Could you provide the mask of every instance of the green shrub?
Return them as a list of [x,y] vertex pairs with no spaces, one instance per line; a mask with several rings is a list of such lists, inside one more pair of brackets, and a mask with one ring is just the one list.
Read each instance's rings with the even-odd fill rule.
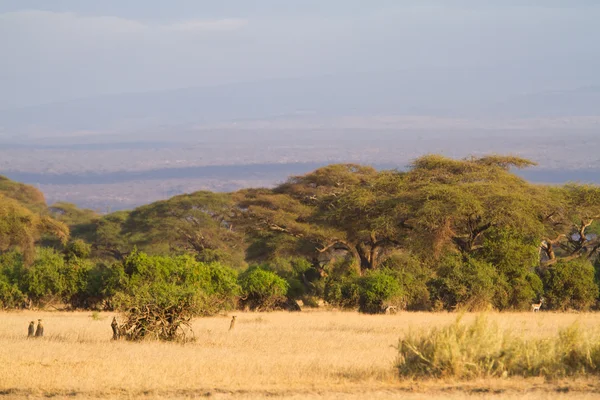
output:
[[320,276],[316,270],[310,262],[304,258],[298,257],[277,257],[261,265],[261,269],[273,272],[285,279],[289,286],[287,293],[287,297],[291,299],[300,299],[309,296],[319,295],[318,281]]
[[408,310],[419,311],[428,309],[430,305],[430,295],[427,283],[430,278],[430,273],[418,259],[406,253],[399,253],[392,256],[387,259],[382,263],[380,268],[384,269],[398,281],[402,289],[404,295],[402,304],[397,305]]
[[124,336],[131,340],[150,338],[165,340],[177,340],[185,338],[186,328],[190,329],[191,318],[200,315],[210,315],[222,310],[233,307],[239,294],[239,287],[236,281],[236,272],[217,263],[206,264],[198,261],[190,255],[173,257],[163,256],[149,256],[143,253],[134,252],[123,261],[123,276],[117,271],[110,279],[119,279],[118,288],[113,299],[115,307],[125,311]]
[[61,254],[50,248],[37,248],[35,258],[32,264],[24,270],[24,274],[22,284],[22,291],[35,303],[39,305],[60,301],[62,301],[65,296],[75,284],[72,282],[73,276],[68,269]]
[[375,314],[385,312],[385,305],[393,305],[399,308],[404,308],[403,291],[397,279],[385,270],[372,271],[367,275],[360,279],[359,312]]
[[338,278],[332,277],[328,278],[325,283],[324,296],[325,301],[334,306],[347,309],[354,309],[359,307],[361,288],[359,282],[359,277],[353,276],[347,276]]
[[120,309],[141,308],[148,304],[154,304],[158,306],[167,308],[178,304],[185,304],[192,315],[210,315],[224,309],[229,309],[233,307],[239,294],[239,287],[236,281],[237,276],[234,270],[216,263],[208,264],[196,261],[192,256],[188,255],[172,257],[166,256],[150,256],[143,253],[133,252],[123,263],[123,276],[119,270],[112,270],[106,277],[113,282],[119,281],[114,300],[116,306]]
[[238,281],[242,291],[242,298],[241,305],[250,309],[266,311],[281,307],[286,300],[286,296],[289,286],[287,282],[276,274],[270,271],[267,271],[260,266],[252,266],[241,274]]
[[466,379],[515,376],[526,377],[544,376],[550,378],[590,374],[600,374],[600,337],[597,333],[589,334],[575,325],[561,331],[557,337],[545,338],[524,338],[516,336],[510,332],[500,330],[496,324],[489,323],[485,317],[480,316],[470,325],[462,324],[459,319],[449,326],[410,332],[400,341],[398,349],[399,353],[397,367],[401,377],[420,378],[426,377]]
[[23,308],[26,303],[26,296],[21,292],[17,286],[6,281],[4,277],[0,276],[0,309],[6,309]]
[[71,241],[65,246],[64,253],[66,260],[70,260],[74,258],[82,259],[86,259],[90,256],[91,252],[91,245],[80,239],[75,240]]
[[115,263],[111,264],[97,263],[87,271],[85,285],[75,298],[73,296],[71,306],[90,309],[97,309],[114,310],[113,296],[123,287],[126,281],[126,277],[122,263]]
[[428,282],[429,288],[433,302],[439,302],[446,310],[461,309],[473,311],[491,308],[495,294],[495,284],[497,277],[495,269],[488,263],[471,258],[466,258],[457,254],[447,256],[441,260],[437,272],[437,277]]
[[551,309],[564,310],[570,309],[585,310],[590,308],[594,303],[598,295],[598,287],[595,282],[595,271],[593,265],[585,258],[583,257],[578,259],[566,262],[560,261],[546,269],[542,276],[544,281],[546,306]]
[[543,285],[539,277],[532,271],[534,266],[539,263],[539,245],[536,238],[525,237],[516,229],[506,229],[491,228],[487,233],[481,249],[478,253],[480,259],[494,266],[498,275],[495,282],[496,289],[494,294],[493,303],[494,308],[501,310],[509,309],[516,310],[528,310],[532,300],[540,297],[543,292]]

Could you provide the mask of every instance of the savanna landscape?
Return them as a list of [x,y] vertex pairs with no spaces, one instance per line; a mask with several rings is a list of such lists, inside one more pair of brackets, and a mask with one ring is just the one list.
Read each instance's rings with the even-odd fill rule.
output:
[[600,399],[600,51],[600,2],[596,0],[225,0],[118,0],[88,1],[0,0],[0,398],[14,399],[398,399]]
[[[11,397],[62,397],[101,398],[123,397],[348,398],[437,397],[592,398],[597,395],[600,360],[598,253],[597,216],[600,212],[600,187],[583,184],[549,185],[531,184],[513,172],[535,163],[518,157],[495,155],[457,159],[428,154],[415,160],[408,171],[383,170],[352,164],[330,165],[290,179],[275,188],[244,189],[233,193],[196,192],[125,211],[102,215],[63,202],[49,206],[38,189],[3,178],[1,182],[0,225],[0,286],[2,361],[5,366],[0,381],[2,393]],[[45,329],[42,335],[32,334],[37,319]],[[31,321],[31,338],[25,333]]]
[[[493,377],[481,376],[466,380],[451,375],[426,379],[400,377],[397,367],[399,339],[411,331],[453,324],[457,317],[455,313],[408,312],[395,315],[369,315],[340,311],[274,312],[268,313],[238,312],[236,327],[229,332],[229,316],[216,316],[194,320],[195,341],[183,344],[146,341],[139,343],[111,340],[110,323],[113,313],[21,311],[1,314],[3,326],[0,332],[0,356],[3,366],[0,376],[0,393],[9,398],[201,398],[245,399],[266,398],[384,399],[399,398],[415,399],[436,398],[463,399],[495,398],[522,399],[588,399],[597,398],[600,390],[598,378],[584,374],[577,377]],[[584,331],[596,331],[600,317],[594,313],[525,313],[488,313],[489,321],[524,338],[535,339],[556,336],[559,331],[577,322]],[[28,320],[43,318],[46,332],[43,338],[26,339]],[[460,317],[469,325],[477,318],[476,314],[468,313]]]

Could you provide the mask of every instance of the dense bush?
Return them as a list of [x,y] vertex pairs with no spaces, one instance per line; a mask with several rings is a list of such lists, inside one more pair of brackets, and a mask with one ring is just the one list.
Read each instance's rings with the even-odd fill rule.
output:
[[387,305],[392,305],[398,307],[404,308],[405,302],[403,298],[404,294],[398,280],[386,270],[379,270],[370,272],[360,280],[359,311],[372,314],[383,313]]
[[493,304],[496,309],[501,310],[511,309],[516,310],[528,310],[532,300],[540,297],[543,293],[543,283],[537,274],[533,272],[534,266],[539,265],[539,244],[536,245],[535,240],[530,237],[523,237],[514,229],[497,229],[493,228],[486,238],[479,253],[481,259],[493,266],[497,274]]
[[26,303],[26,296],[19,290],[18,286],[7,281],[4,277],[0,276],[0,309],[8,309],[23,308]]
[[398,281],[401,287],[403,295],[401,303],[397,304],[401,308],[409,310],[427,310],[430,306],[430,295],[427,283],[430,278],[431,272],[415,257],[409,254],[403,253],[399,253],[390,257],[383,262],[381,267],[388,271],[386,272],[395,277]]
[[236,282],[236,271],[216,263],[208,264],[196,261],[193,257],[188,255],[175,257],[161,256],[150,256],[144,253],[134,252],[123,261],[124,277],[117,271],[110,271],[109,279],[121,279],[119,287],[116,291],[114,302],[118,309],[142,308],[148,304],[154,304],[161,307],[169,307],[175,304],[185,304],[193,315],[209,315],[224,309],[230,309],[234,307],[239,292],[239,288]]
[[242,292],[241,305],[252,310],[271,310],[282,306],[286,301],[286,295],[290,286],[285,280],[274,273],[266,270],[260,266],[251,266],[239,276],[239,283]]
[[584,310],[589,309],[595,302],[598,295],[598,287],[595,282],[595,271],[593,265],[585,258],[583,257],[578,259],[566,262],[560,261],[546,269],[542,274],[545,290],[545,298],[547,307],[552,309],[563,310],[571,309]]
[[85,275],[90,266],[87,262],[83,262],[67,263],[60,253],[50,248],[37,248],[36,257],[31,265],[22,269],[21,285],[22,291],[28,295],[29,299],[38,305],[61,302],[68,303],[71,297],[77,294],[85,284]]
[[600,374],[600,336],[596,333],[589,334],[575,325],[561,331],[558,336],[549,338],[524,338],[509,331],[500,330],[496,324],[489,323],[484,317],[479,317],[470,325],[462,324],[459,320],[446,327],[410,332],[400,341],[398,349],[399,355],[397,367],[401,377],[424,377],[469,379],[480,378],[517,376],[521,377],[542,376],[550,378],[591,374]]
[[494,284],[497,279],[497,273],[491,264],[455,254],[447,256],[441,260],[437,272],[437,277],[431,280],[428,284],[431,293],[435,308],[440,308],[451,310],[459,308],[466,310],[480,310],[490,308],[493,303],[495,288]]
[[325,284],[324,297],[325,301],[326,301],[333,306],[348,309],[353,309],[359,307],[361,289],[359,279],[357,276],[350,275],[341,277],[327,279]]
[[75,240],[71,241],[66,245],[64,251],[65,257],[68,261],[74,258],[85,259],[89,257],[91,253],[91,245],[80,239]]
[[122,264],[124,275],[118,273],[108,275],[113,279],[119,278],[118,288],[114,297],[115,306],[124,311],[126,321],[122,329],[124,337],[133,340],[138,340],[146,338],[155,338],[163,340],[178,340],[186,335],[185,327],[190,328],[191,317],[202,315],[210,315],[222,310],[234,308],[239,291],[236,280],[236,272],[217,263],[206,264],[198,261],[190,255],[173,257],[163,256],[152,256],[142,253],[135,252],[126,258]]
[[267,263],[261,265],[262,269],[273,272],[285,279],[289,286],[287,293],[287,297],[291,299],[300,299],[306,296],[310,296],[318,294],[318,288],[313,282],[320,277],[316,272],[312,264],[303,258],[295,257],[287,257],[289,258],[278,257]]

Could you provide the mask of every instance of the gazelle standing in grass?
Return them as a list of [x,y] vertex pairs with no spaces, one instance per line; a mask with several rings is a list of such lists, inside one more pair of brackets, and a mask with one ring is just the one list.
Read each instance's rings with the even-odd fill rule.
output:
[[543,303],[544,299],[542,298],[540,298],[540,302],[537,304],[535,304],[535,303],[531,305],[532,312],[538,312],[540,309]]

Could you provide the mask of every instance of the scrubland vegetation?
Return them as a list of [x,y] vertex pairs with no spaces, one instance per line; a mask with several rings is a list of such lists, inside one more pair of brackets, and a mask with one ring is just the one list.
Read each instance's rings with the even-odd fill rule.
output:
[[[550,186],[530,184],[511,172],[533,163],[516,157],[493,156],[456,160],[433,155],[416,159],[408,171],[380,171],[360,165],[333,165],[291,179],[272,189],[248,189],[232,193],[198,192],[103,216],[62,202],[48,207],[37,189],[0,178],[0,308],[7,310],[2,316],[0,356],[7,368],[0,372],[0,390],[13,396],[186,396],[211,395],[253,398],[274,395],[304,397],[322,395],[334,398],[361,397],[384,398],[407,394],[467,396],[480,390],[518,396],[528,390],[541,399],[566,388],[582,395],[595,394],[600,363],[600,333],[597,329],[599,300],[599,248],[600,187],[581,184]],[[47,321],[45,338],[28,340],[24,334],[29,321],[41,317]],[[123,340],[111,341],[110,317],[117,315]],[[233,313],[239,313],[235,330],[227,331]],[[532,303],[541,303],[541,313],[530,313]],[[488,316],[475,319],[473,311],[486,311]],[[63,310],[46,314],[41,309]]]
[[48,207],[37,189],[4,179],[0,180],[0,307],[8,309],[53,306],[61,308],[129,311],[153,301],[160,309],[184,303],[189,318],[237,308],[256,310],[297,309],[297,300],[308,306],[324,302],[339,309],[354,309],[367,313],[380,313],[386,310],[530,310],[531,304],[544,299],[542,310],[587,310],[597,308],[600,198],[600,187],[574,183],[562,186],[531,185],[511,172],[534,164],[518,157],[492,156],[456,160],[430,154],[414,161],[408,171],[380,171],[361,165],[331,165],[302,176],[293,177],[273,189],[247,189],[232,193],[198,192],[103,216],[62,202]]
[[[470,398],[593,398],[598,395],[598,379],[593,375],[578,374],[563,380],[560,373],[550,380],[542,372],[524,380],[520,371],[511,372],[507,380],[493,368],[483,374],[471,369],[470,362],[483,354],[495,354],[505,331],[515,339],[539,344],[549,339],[548,347],[553,347],[558,334],[576,323],[590,338],[599,333],[600,315],[595,313],[489,313],[484,316],[489,325],[477,320],[478,314],[467,313],[461,316],[462,330],[455,329],[456,313],[407,312],[394,315],[367,315],[354,312],[237,312],[237,323],[233,331],[228,331],[231,315],[198,318],[193,321],[195,341],[182,344],[146,340],[141,342],[112,341],[110,324],[113,314],[102,312],[44,312],[26,311],[1,312],[0,343],[0,392],[11,398],[62,397],[77,398],[147,398],[162,397],[177,398],[210,396],[214,398],[406,398],[410,399],[437,398],[465,399]],[[449,365],[443,357],[436,362],[445,373],[440,379],[428,374],[411,375],[424,365],[415,362],[406,373],[399,365],[403,352],[399,339],[419,347],[418,338],[432,337],[432,330],[453,332],[452,338],[464,336],[472,358],[455,351]],[[43,318],[46,332],[44,338],[26,339],[28,321]],[[438,352],[458,350],[454,342],[434,333],[433,344]],[[536,349],[529,350],[533,360],[553,360],[556,353],[538,354]],[[561,349],[580,346],[567,340]],[[527,349],[511,347],[513,351],[523,352]],[[474,328],[478,332],[464,334]]]

